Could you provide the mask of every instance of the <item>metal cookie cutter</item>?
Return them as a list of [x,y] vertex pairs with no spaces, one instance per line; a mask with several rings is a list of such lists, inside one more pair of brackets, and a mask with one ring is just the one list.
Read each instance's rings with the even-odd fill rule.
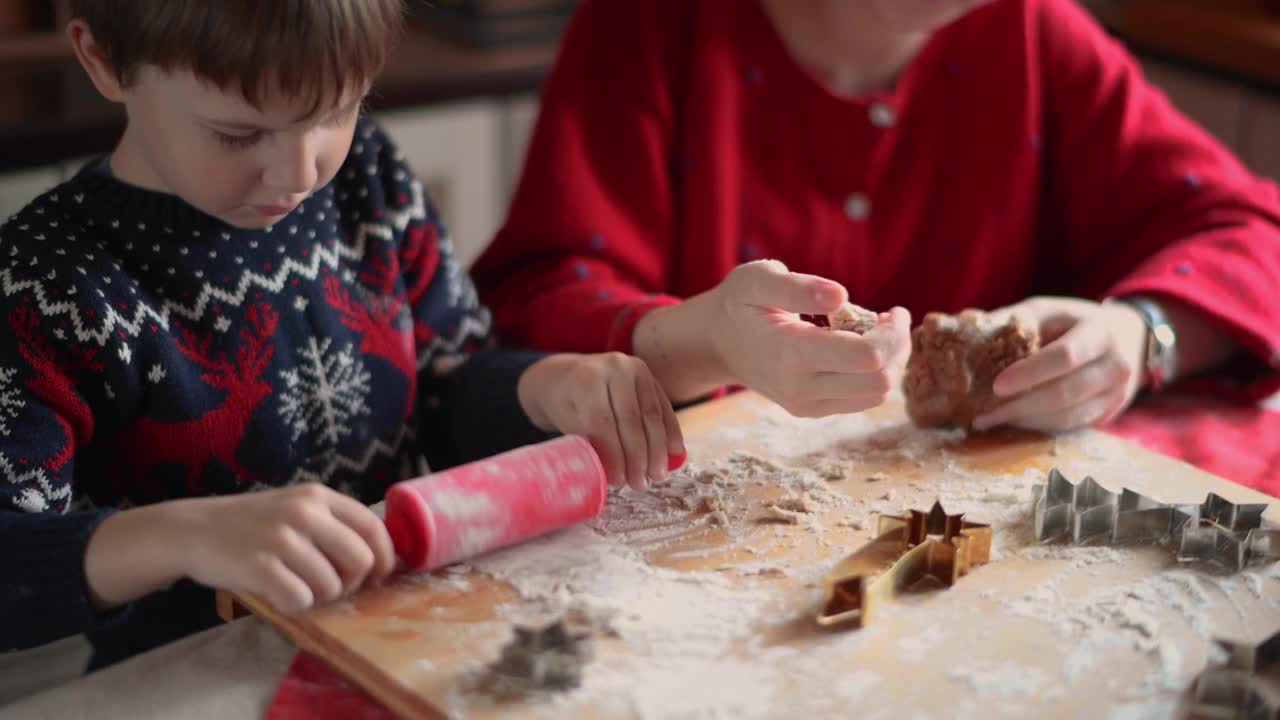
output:
[[489,686],[501,695],[516,695],[538,691],[573,689],[580,684],[583,667],[593,656],[590,631],[570,626],[559,619],[541,627],[515,626],[512,640],[502,649],[501,656],[490,669]]
[[928,578],[945,586],[951,586],[973,566],[989,561],[992,535],[990,525],[963,521],[963,514],[948,515],[938,501],[928,513],[912,509],[908,516],[880,516],[876,538],[838,563],[827,575],[827,594],[825,602],[816,619],[819,625],[861,627],[869,621],[876,607]]
[[1195,701],[1188,716],[1200,720],[1219,718],[1230,720],[1275,720],[1280,717],[1280,631],[1257,645],[1219,641],[1218,645],[1226,651],[1229,659],[1225,666],[1205,669],[1195,681]]
[[1074,544],[1116,544],[1177,542],[1179,561],[1213,561],[1237,571],[1252,561],[1280,559],[1280,529],[1263,526],[1262,516],[1267,504],[1235,504],[1211,492],[1201,504],[1164,504],[1129,490],[1109,491],[1087,475],[1079,484],[1073,484],[1055,468],[1050,471],[1046,484],[1033,487],[1033,522],[1035,538],[1042,543],[1068,535]]
[[1201,506],[1190,506],[1184,510],[1195,515],[1195,519],[1184,528],[1179,544],[1178,559],[1182,561],[1215,561],[1237,572],[1251,562],[1280,559],[1280,528],[1264,526],[1262,516],[1268,506],[1264,504],[1250,504],[1236,505],[1212,493]]

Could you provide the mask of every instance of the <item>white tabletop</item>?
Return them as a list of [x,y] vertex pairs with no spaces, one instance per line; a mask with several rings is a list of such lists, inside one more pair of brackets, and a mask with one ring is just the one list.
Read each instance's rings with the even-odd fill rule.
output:
[[88,720],[181,718],[185,720],[232,720],[262,717],[279,683],[296,653],[295,646],[257,618],[246,618],[230,624],[213,628],[0,709],[0,720]]

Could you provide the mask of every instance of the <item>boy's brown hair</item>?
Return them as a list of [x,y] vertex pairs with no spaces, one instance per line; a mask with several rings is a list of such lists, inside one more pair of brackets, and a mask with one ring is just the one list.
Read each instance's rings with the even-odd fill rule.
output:
[[71,0],[72,15],[84,20],[123,84],[129,84],[140,67],[153,64],[166,71],[186,70],[224,90],[238,89],[251,104],[259,108],[267,92],[278,91],[308,103],[313,113],[341,101],[353,89],[357,90],[379,73],[403,26],[403,0],[124,0]]

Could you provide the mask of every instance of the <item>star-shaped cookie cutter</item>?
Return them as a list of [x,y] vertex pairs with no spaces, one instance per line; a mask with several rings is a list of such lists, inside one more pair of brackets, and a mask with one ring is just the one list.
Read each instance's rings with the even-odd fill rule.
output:
[[878,522],[877,537],[840,562],[828,574],[826,599],[816,618],[819,625],[861,627],[871,619],[877,607],[928,578],[949,587],[974,566],[989,562],[992,536],[990,526],[963,520],[963,513],[949,516],[938,501],[928,513],[912,509],[907,516],[881,516]]
[[1218,645],[1226,652],[1228,659],[1224,666],[1206,669],[1196,678],[1194,703],[1188,716],[1200,719],[1218,718],[1248,720],[1274,720],[1280,717],[1280,631],[1256,645],[1218,640]]
[[1088,475],[1076,485],[1055,468],[1050,470],[1046,484],[1034,486],[1032,494],[1033,528],[1036,541],[1047,542],[1066,536],[1076,545],[1103,544],[1163,543],[1171,540],[1178,545],[1178,561],[1212,561],[1238,572],[1252,561],[1280,559],[1280,529],[1264,525],[1262,517],[1268,504],[1235,504],[1212,492],[1200,504],[1164,504],[1127,489],[1117,492],[1106,489]]
[[557,620],[540,627],[515,626],[512,639],[502,650],[501,655],[490,669],[490,687],[500,694],[514,695],[537,691],[572,689],[580,684],[582,669],[593,656],[590,630],[569,626],[563,621]]

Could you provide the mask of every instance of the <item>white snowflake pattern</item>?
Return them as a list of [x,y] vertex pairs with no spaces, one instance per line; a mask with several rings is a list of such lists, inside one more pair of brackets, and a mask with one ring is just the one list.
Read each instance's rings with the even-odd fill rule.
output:
[[215,330],[221,333],[225,333],[229,328],[232,322],[226,317],[219,317],[214,323]]
[[128,344],[122,343],[118,349],[117,353],[120,359],[126,364],[130,364],[131,362],[132,354],[131,349]]
[[17,369],[9,368],[0,368],[0,435],[7,436],[11,433],[9,421],[17,418],[19,413],[26,405],[25,401],[21,396],[20,388],[14,387],[13,380]]
[[4,453],[0,453],[0,474],[7,482],[6,492],[17,509],[28,512],[45,512],[56,508],[60,512],[64,511],[66,502],[71,499],[71,484],[51,479],[43,467],[37,467],[20,470],[15,467],[13,462]]
[[313,429],[317,442],[332,447],[352,431],[350,421],[357,417],[371,413],[366,401],[370,392],[371,375],[360,360],[353,355],[353,345],[349,343],[342,351],[331,350],[332,340],[327,338],[320,344],[313,337],[302,354],[301,363],[298,367],[279,371],[285,385],[279,412],[286,425],[293,431],[292,439],[296,441],[306,431]]
[[148,374],[148,380],[154,384],[158,384],[165,378],[166,373],[163,367],[158,364],[154,364]]
[[308,299],[301,295],[300,295],[295,298],[294,303],[293,303],[295,310],[300,311],[305,311],[309,303]]

